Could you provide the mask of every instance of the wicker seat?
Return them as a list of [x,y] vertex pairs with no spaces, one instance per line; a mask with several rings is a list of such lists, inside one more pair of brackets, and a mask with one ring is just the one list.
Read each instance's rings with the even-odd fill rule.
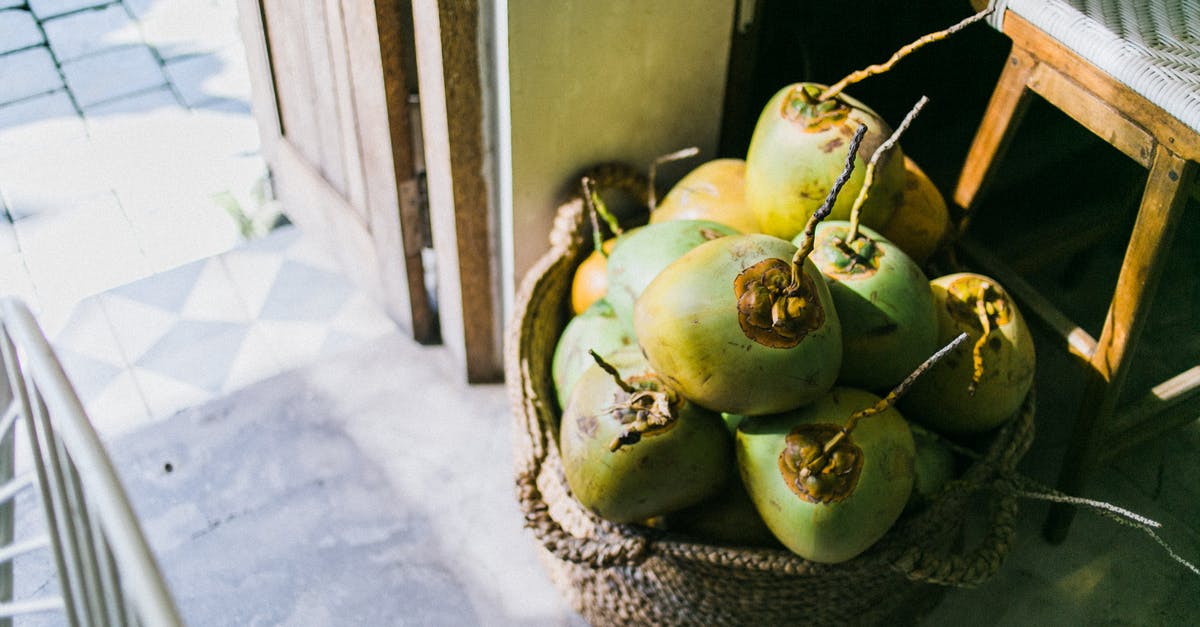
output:
[[[1146,397],[1125,407],[1116,406],[1174,234],[1196,177],[1196,163],[1200,158],[1200,0],[993,0],[992,25],[1012,39],[1014,44],[965,162],[955,193],[956,203],[968,210],[977,202],[1034,92],[1150,171],[1100,338],[1093,338],[1070,321],[1018,277],[1006,274],[1002,268],[987,267],[1006,283],[1033,314],[1063,335],[1063,346],[1085,363],[1088,381],[1060,475],[1059,489],[1079,494],[1090,471],[1148,438],[1198,417],[1188,401],[1200,397],[1200,365],[1156,386]],[[1062,505],[1052,510],[1044,531],[1051,541],[1064,539],[1073,511]],[[988,267],[986,250],[980,256]]]

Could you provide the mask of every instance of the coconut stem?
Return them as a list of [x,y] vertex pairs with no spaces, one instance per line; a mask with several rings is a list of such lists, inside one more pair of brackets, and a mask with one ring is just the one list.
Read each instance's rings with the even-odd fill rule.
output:
[[599,253],[602,257],[607,258],[607,253],[604,249],[603,244],[603,236],[601,232],[598,217],[594,204],[589,201],[585,203],[589,211],[587,211],[592,227],[592,235],[594,250]]
[[594,181],[589,177],[584,176],[582,180],[582,184],[585,202],[591,211],[598,213],[605,221],[613,235],[619,235],[623,232],[616,217],[609,211],[606,205],[596,191]]
[[666,163],[692,157],[699,154],[700,150],[697,146],[691,146],[668,154],[662,155],[653,160],[649,168],[648,195],[649,202],[648,203],[650,212],[655,211],[657,204],[656,177],[657,166]]
[[892,149],[898,142],[900,137],[907,129],[929,100],[927,96],[922,96],[887,140],[877,147],[868,164],[865,174],[863,183],[852,207],[847,241],[852,241],[858,237],[861,208],[869,197],[870,190],[874,182],[877,166],[883,155]]
[[887,72],[903,58],[927,44],[944,39],[985,18],[993,12],[993,8],[989,8],[963,20],[947,29],[925,35],[899,49],[885,63],[872,65],[854,72],[839,81],[827,89],[818,97],[823,101],[837,96],[847,87],[869,77]]
[[785,292],[794,293],[801,289],[801,276],[804,262],[812,252],[815,246],[815,233],[817,225],[831,213],[834,204],[841,189],[849,179],[853,170],[857,152],[867,129],[866,125],[860,124],[851,140],[845,165],[842,172],[835,181],[822,205],[815,211],[806,224],[801,242],[792,260],[791,267],[792,274],[790,285]]
[[589,349],[589,353],[598,365],[607,373],[611,375],[618,386],[625,392],[629,394],[634,394],[637,390],[631,385],[623,380],[615,367],[608,363],[597,353],[593,350]]
[[858,411],[852,414],[840,431],[823,446],[822,453],[807,466],[813,470],[822,466],[829,453],[841,443],[854,430],[861,419],[881,413],[894,406],[901,396],[907,392],[917,379],[930,369],[934,365],[970,337],[965,332],[959,334],[956,338],[930,356],[883,398],[873,406]]

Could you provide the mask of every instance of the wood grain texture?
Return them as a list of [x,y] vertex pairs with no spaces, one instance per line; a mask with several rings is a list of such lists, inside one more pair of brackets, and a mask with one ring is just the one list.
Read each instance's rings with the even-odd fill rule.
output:
[[[1015,46],[1005,65],[968,153],[954,193],[954,201],[965,210],[970,210],[983,194],[993,178],[995,167],[1003,157],[1029,105],[1031,93],[1026,86],[1036,64],[1036,59]],[[966,229],[967,220],[963,220],[961,228]]]
[[[438,2],[437,18],[439,23],[446,114],[453,196],[453,233],[457,257],[455,261],[461,302],[462,333],[467,380],[471,382],[499,381],[504,377],[500,345],[499,303],[489,183],[484,174],[485,162],[484,121],[479,52],[479,6],[474,2]],[[427,144],[438,138],[428,137]]]
[[1093,65],[1019,16],[1009,11],[1004,20],[1004,32],[1012,38],[1016,45],[1030,51],[1042,62],[1051,66],[1142,127],[1159,141],[1170,146],[1171,150],[1187,161],[1200,161],[1200,135],[1173,116]]

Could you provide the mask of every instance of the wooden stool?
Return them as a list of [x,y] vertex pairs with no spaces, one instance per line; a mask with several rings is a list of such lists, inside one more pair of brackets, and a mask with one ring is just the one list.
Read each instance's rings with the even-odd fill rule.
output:
[[[1086,386],[1059,478],[1058,489],[1078,495],[1091,471],[1145,440],[1198,418],[1200,412],[1188,401],[1200,397],[1200,365],[1192,368],[1157,386],[1143,398],[1119,409],[1117,402],[1176,230],[1196,176],[1196,163],[1200,158],[1200,39],[1184,35],[1186,22],[1195,34],[1200,26],[1200,12],[1195,0],[1136,0],[1100,3],[1077,0],[993,0],[992,24],[1013,40],[1012,49],[967,157],[953,198],[965,210],[975,204],[1018,125],[1034,92],[1150,171],[1100,337],[1098,341],[1074,324],[1017,275],[1002,268],[987,252],[965,240],[963,251],[1006,287],[1036,319],[1045,322],[1063,338],[1064,346],[1086,366]],[[1075,510],[1069,506],[1055,505],[1047,519],[1043,534],[1052,542],[1064,540]],[[1101,5],[1094,16],[1085,7]]]

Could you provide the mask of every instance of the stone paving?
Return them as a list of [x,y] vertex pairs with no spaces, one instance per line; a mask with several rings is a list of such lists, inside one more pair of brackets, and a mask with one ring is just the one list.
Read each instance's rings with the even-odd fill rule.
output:
[[0,218],[0,291],[25,298],[50,333],[64,323],[74,305],[89,295],[232,248],[244,238],[233,212],[252,217],[275,212],[264,196],[265,167],[258,153],[258,138],[249,103],[249,85],[233,0],[0,0]]

